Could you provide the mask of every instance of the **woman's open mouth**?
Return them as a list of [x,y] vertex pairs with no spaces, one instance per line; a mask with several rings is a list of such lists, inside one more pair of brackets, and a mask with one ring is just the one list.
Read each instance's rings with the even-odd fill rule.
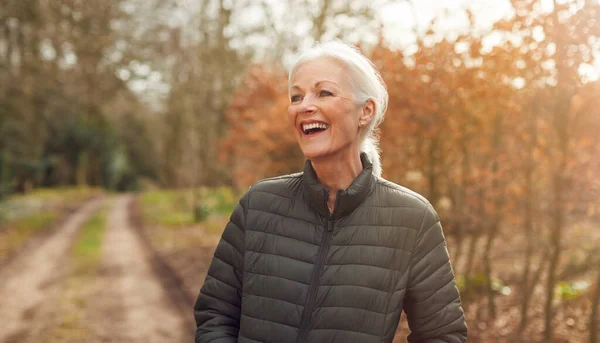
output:
[[302,126],[302,130],[305,135],[314,135],[324,131],[330,126],[324,123],[310,123],[308,124],[303,124]]

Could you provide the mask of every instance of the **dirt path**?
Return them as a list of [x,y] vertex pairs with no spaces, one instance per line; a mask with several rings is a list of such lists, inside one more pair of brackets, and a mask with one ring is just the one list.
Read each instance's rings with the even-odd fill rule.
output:
[[64,276],[65,268],[61,268],[71,246],[73,240],[79,228],[85,221],[102,203],[102,199],[96,199],[86,204],[65,221],[64,225],[38,246],[32,246],[22,252],[0,271],[0,342],[8,343],[25,342],[40,328],[40,323],[51,308],[51,303],[56,300],[57,288]]
[[192,316],[191,303],[189,314],[185,313],[173,305],[153,270],[146,252],[139,237],[130,225],[128,215],[129,203],[134,199],[130,196],[121,196],[115,202],[108,219],[106,235],[104,239],[103,252],[102,271],[97,283],[101,290],[96,298],[92,307],[97,314],[97,318],[93,320],[95,332],[106,342],[139,342],[150,343],[189,342],[193,341],[185,316]]

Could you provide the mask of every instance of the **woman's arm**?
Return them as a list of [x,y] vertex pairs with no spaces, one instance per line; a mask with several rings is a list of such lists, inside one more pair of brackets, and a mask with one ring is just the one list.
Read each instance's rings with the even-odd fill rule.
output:
[[194,314],[197,327],[195,338],[195,343],[214,343],[237,342],[239,329],[244,255],[244,240],[245,234],[244,229],[247,206],[248,192],[240,201],[231,216],[230,220],[225,229],[215,252],[204,283],[194,306]]
[[417,238],[417,242],[412,257],[409,283],[404,303],[404,307],[411,332],[408,338],[409,343],[440,343],[444,342],[453,343],[465,342],[467,337],[467,328],[461,303],[447,249],[445,240],[439,218],[434,209],[429,205],[425,212]]

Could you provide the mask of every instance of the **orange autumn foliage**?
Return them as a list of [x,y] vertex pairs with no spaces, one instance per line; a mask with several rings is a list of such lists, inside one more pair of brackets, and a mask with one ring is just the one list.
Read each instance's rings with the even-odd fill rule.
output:
[[236,188],[244,188],[263,178],[295,172],[301,167],[303,159],[302,154],[297,145],[291,128],[288,123],[287,116],[287,106],[289,102],[287,94],[287,75],[283,71],[260,65],[253,65],[244,77],[242,84],[234,95],[226,114],[229,127],[226,136],[221,142],[220,153],[221,160],[230,168]]

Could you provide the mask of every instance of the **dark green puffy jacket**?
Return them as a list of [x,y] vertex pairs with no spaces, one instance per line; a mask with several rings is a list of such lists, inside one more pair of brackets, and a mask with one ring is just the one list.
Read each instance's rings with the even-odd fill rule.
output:
[[429,202],[414,192],[373,175],[372,166],[366,155],[362,154],[363,171],[346,191],[338,191],[334,213],[330,215],[327,206],[328,190],[319,183],[309,160],[305,166],[304,172],[260,181],[248,190],[233,213],[220,241],[194,308],[197,326],[195,342],[381,342],[392,342],[403,309],[406,313],[411,332],[408,342],[465,342],[467,330],[439,218]]

